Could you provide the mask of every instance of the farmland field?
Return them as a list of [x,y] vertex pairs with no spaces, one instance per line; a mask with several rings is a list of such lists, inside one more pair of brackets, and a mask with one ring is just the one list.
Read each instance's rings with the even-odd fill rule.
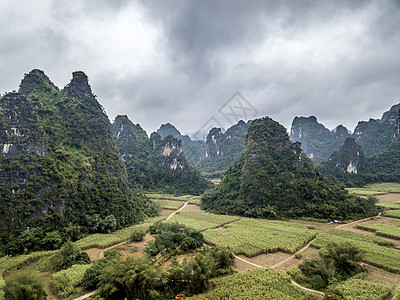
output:
[[386,212],[382,215],[389,217],[398,218],[400,218],[400,210],[391,210]]
[[339,297],[333,299],[347,299],[370,300],[378,300],[385,299],[391,293],[391,288],[387,286],[380,284],[373,283],[359,279],[351,279],[346,281],[339,284],[333,285],[328,288],[328,293],[331,297],[334,296]]
[[246,271],[242,273],[232,275],[222,278],[217,279],[213,281],[214,289],[209,294],[202,297],[196,297],[193,299],[230,299],[234,300],[255,299],[269,299],[273,300],[278,299],[286,300],[299,299],[309,299],[311,295],[290,284],[291,277],[285,273],[266,267],[268,268],[260,268]]
[[394,245],[389,241],[385,240],[374,235],[365,235],[343,230],[334,229],[327,232],[320,233],[312,243],[313,247],[321,248],[321,252],[324,253],[326,247],[331,243],[349,243],[358,247],[366,252],[363,261],[374,266],[379,267],[390,272],[400,274],[400,251],[394,248],[384,247]]
[[207,229],[219,227],[227,223],[241,219],[239,218],[241,217],[225,215],[220,215],[209,213],[203,211],[197,210],[195,211],[180,211],[177,213],[170,219],[166,222],[177,222],[183,224],[196,230],[202,231]]
[[396,183],[377,183],[373,184],[370,184],[362,188],[349,188],[347,189],[349,192],[354,194],[367,196],[371,195],[375,195],[391,193],[400,193],[400,184]]
[[151,200],[156,203],[163,209],[169,209],[176,210],[180,208],[180,207],[184,205],[184,202],[182,201],[167,200],[153,199],[155,200]]
[[165,217],[155,217],[157,218],[152,218],[142,223],[121,229],[109,234],[104,234],[96,233],[98,234],[93,234],[75,242],[76,245],[83,249],[94,248],[94,247],[99,248],[105,248],[124,241],[128,240],[133,230],[138,228],[143,229],[147,231],[150,225],[154,224],[154,223],[165,219]]
[[294,253],[306,244],[318,234],[315,230],[309,229],[307,225],[286,222],[284,221],[274,221],[255,219],[244,218],[226,225],[226,229],[218,230],[210,229],[203,233],[206,242],[228,248],[237,254],[243,254],[249,257],[255,256],[262,253],[275,252],[281,251],[288,253]]
[[355,227],[358,229],[364,230],[371,231],[376,233],[376,235],[394,239],[396,239],[400,240],[400,227],[392,226],[393,225],[377,224],[359,224]]

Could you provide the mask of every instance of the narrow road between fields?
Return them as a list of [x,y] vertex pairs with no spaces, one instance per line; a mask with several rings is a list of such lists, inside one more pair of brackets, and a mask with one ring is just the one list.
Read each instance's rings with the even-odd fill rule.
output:
[[350,226],[354,224],[362,222],[375,218],[379,218],[381,217],[381,213],[380,213],[376,216],[375,216],[359,220],[351,222],[351,223],[339,225],[340,226],[338,226],[334,228],[339,229],[343,227]]
[[189,202],[187,202],[189,201],[185,202],[185,204],[177,210],[172,213],[170,213],[172,214],[168,216],[166,220],[168,220],[179,211],[183,210],[187,206]]

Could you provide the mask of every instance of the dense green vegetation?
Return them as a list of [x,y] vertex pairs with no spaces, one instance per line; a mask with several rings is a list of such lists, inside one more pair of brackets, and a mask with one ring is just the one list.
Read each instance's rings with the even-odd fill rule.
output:
[[268,268],[259,268],[217,279],[213,281],[214,287],[212,291],[199,299],[208,299],[212,300],[219,299],[245,300],[246,299],[260,299],[271,300],[280,299],[284,300],[305,299],[311,299],[311,294],[305,292],[291,285],[290,280],[290,276],[284,273],[267,267]]
[[207,188],[211,186],[198,172],[189,165],[182,151],[182,143],[170,134],[162,139],[158,133],[153,133],[149,139],[146,132],[138,125],[133,124],[126,116],[117,116],[112,126],[112,131],[120,152],[124,160],[127,169],[129,181],[132,187],[146,191],[153,191],[170,193],[199,195]]
[[[233,255],[228,250],[214,248],[209,250],[196,254],[193,259],[185,260],[180,264],[176,259],[172,263],[168,268],[164,269],[159,265],[153,263],[145,257],[134,255],[129,256],[124,259],[118,258],[106,261],[102,260],[97,265],[101,264],[99,274],[93,267],[87,270],[83,281],[85,286],[98,287],[100,296],[106,299],[124,299],[125,297],[129,299],[171,299],[180,293],[191,295],[203,292],[209,287],[209,280],[214,277],[232,273],[231,267],[234,261]],[[98,277],[98,284],[94,285],[92,279]],[[90,280],[91,284],[85,284],[86,280]]]
[[203,243],[204,239],[202,233],[195,230],[189,228],[184,225],[177,223],[169,223],[161,222],[150,226],[150,232],[157,235],[154,241],[149,241],[146,246],[146,253],[151,256],[155,256],[160,253],[163,254],[167,253],[171,251],[179,249],[185,251],[191,250],[200,247]]
[[43,288],[45,279],[34,273],[20,272],[6,279],[4,287],[4,293],[5,299],[27,299],[43,300],[47,299],[47,295]]
[[389,217],[398,218],[400,218],[400,210],[390,210],[386,212],[382,215]]
[[126,171],[110,131],[110,123],[101,106],[93,95],[85,74],[81,72],[74,72],[72,82],[61,91],[52,83],[42,71],[35,70],[25,76],[20,85],[19,93],[8,93],[0,99],[0,135],[2,144],[7,145],[0,154],[0,216],[0,253],[24,253],[34,250],[54,248],[69,239],[75,240],[82,234],[93,232],[105,232],[144,220],[146,215],[155,213],[148,202],[134,194],[128,184]]
[[270,118],[267,117],[255,120],[249,128],[246,140],[246,151],[239,161],[232,166],[225,174],[220,185],[213,191],[203,196],[202,201],[202,208],[218,213],[242,215],[252,217],[274,218],[279,217],[308,217],[328,219],[337,219],[358,218],[377,214],[378,210],[375,205],[367,200],[352,195],[337,185],[335,181],[324,177],[314,168],[313,164],[301,151],[298,144],[294,144],[290,142],[284,127]]

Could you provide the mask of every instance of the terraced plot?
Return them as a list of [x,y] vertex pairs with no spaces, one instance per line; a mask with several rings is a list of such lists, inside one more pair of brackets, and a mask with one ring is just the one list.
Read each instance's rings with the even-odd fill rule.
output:
[[179,211],[170,219],[166,222],[177,222],[183,224],[196,230],[203,231],[207,229],[220,227],[227,223],[235,221],[240,219],[240,217],[234,216],[223,215],[219,215],[197,210],[198,211]]
[[241,218],[243,219],[227,224],[225,229],[219,230],[206,230],[203,234],[206,242],[216,245],[226,247],[238,254],[243,254],[249,257],[255,256],[262,253],[275,252],[281,251],[288,253],[294,253],[305,245],[318,234],[315,230],[309,229],[307,225],[278,221],[263,220],[257,219]]
[[400,240],[400,227],[392,226],[393,225],[377,224],[359,224],[355,227],[358,229],[375,232],[377,234],[376,235],[389,238]]
[[321,248],[321,252],[323,253],[330,243],[350,243],[360,248],[366,252],[363,261],[374,266],[381,268],[388,271],[400,274],[400,251],[394,248],[384,247],[387,246],[393,246],[392,242],[385,240],[374,235],[365,235],[343,230],[334,229],[327,232],[320,233],[312,243],[313,247]]
[[347,299],[370,300],[382,300],[389,296],[391,289],[390,287],[380,284],[373,283],[359,279],[351,279],[342,283],[335,285],[329,287],[328,292],[331,297],[335,297],[334,299]]
[[158,204],[161,208],[165,209],[169,209],[176,210],[183,206],[184,204],[184,202],[183,201],[165,200],[156,199],[152,201]]
[[213,281],[214,289],[206,296],[198,298],[196,299],[216,299],[237,300],[258,299],[273,300],[280,299],[284,300],[305,299],[310,299],[311,295],[299,289],[290,283],[291,279],[290,276],[284,273],[267,267],[268,268],[260,268],[246,271],[242,273],[232,275],[222,278]]
[[389,217],[395,218],[399,218],[400,220],[400,210],[391,210],[386,212],[382,215]]

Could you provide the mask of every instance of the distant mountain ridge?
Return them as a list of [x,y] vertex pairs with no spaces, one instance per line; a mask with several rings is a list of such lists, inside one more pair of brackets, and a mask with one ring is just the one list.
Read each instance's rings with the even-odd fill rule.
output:
[[[112,125],[112,132],[127,169],[128,177],[131,186],[137,189],[147,191],[159,191],[177,194],[193,194],[197,195],[203,193],[210,185],[200,174],[189,165],[183,152],[182,141],[177,139],[168,132],[164,131],[165,135],[164,138],[157,132],[152,133],[149,139],[146,132],[141,128],[139,124],[134,124],[125,116],[118,115]],[[180,133],[175,129],[174,135],[179,137]]]
[[400,108],[400,104],[396,104],[391,107],[389,111],[384,112],[381,119],[371,119],[368,121],[359,121],[352,134],[350,134],[345,126],[339,125],[335,130],[331,131],[317,121],[316,116],[304,117],[297,117],[293,120],[290,133],[290,140],[301,142],[304,152],[317,164],[329,159],[331,154],[342,146],[347,137],[352,137],[363,149],[366,156],[379,153],[387,148],[392,142],[394,137],[396,125],[398,118],[398,112]]
[[170,123],[164,124],[157,130],[161,137],[165,137],[170,134],[177,139],[182,141],[183,145],[183,150],[190,164],[207,176],[212,177],[221,177],[224,172],[235,162],[244,151],[245,145],[245,137],[251,121],[245,122],[241,120],[236,124],[230,127],[224,132],[222,128],[212,128],[207,135],[205,142],[196,140],[194,142],[188,135],[183,135],[172,125]]

